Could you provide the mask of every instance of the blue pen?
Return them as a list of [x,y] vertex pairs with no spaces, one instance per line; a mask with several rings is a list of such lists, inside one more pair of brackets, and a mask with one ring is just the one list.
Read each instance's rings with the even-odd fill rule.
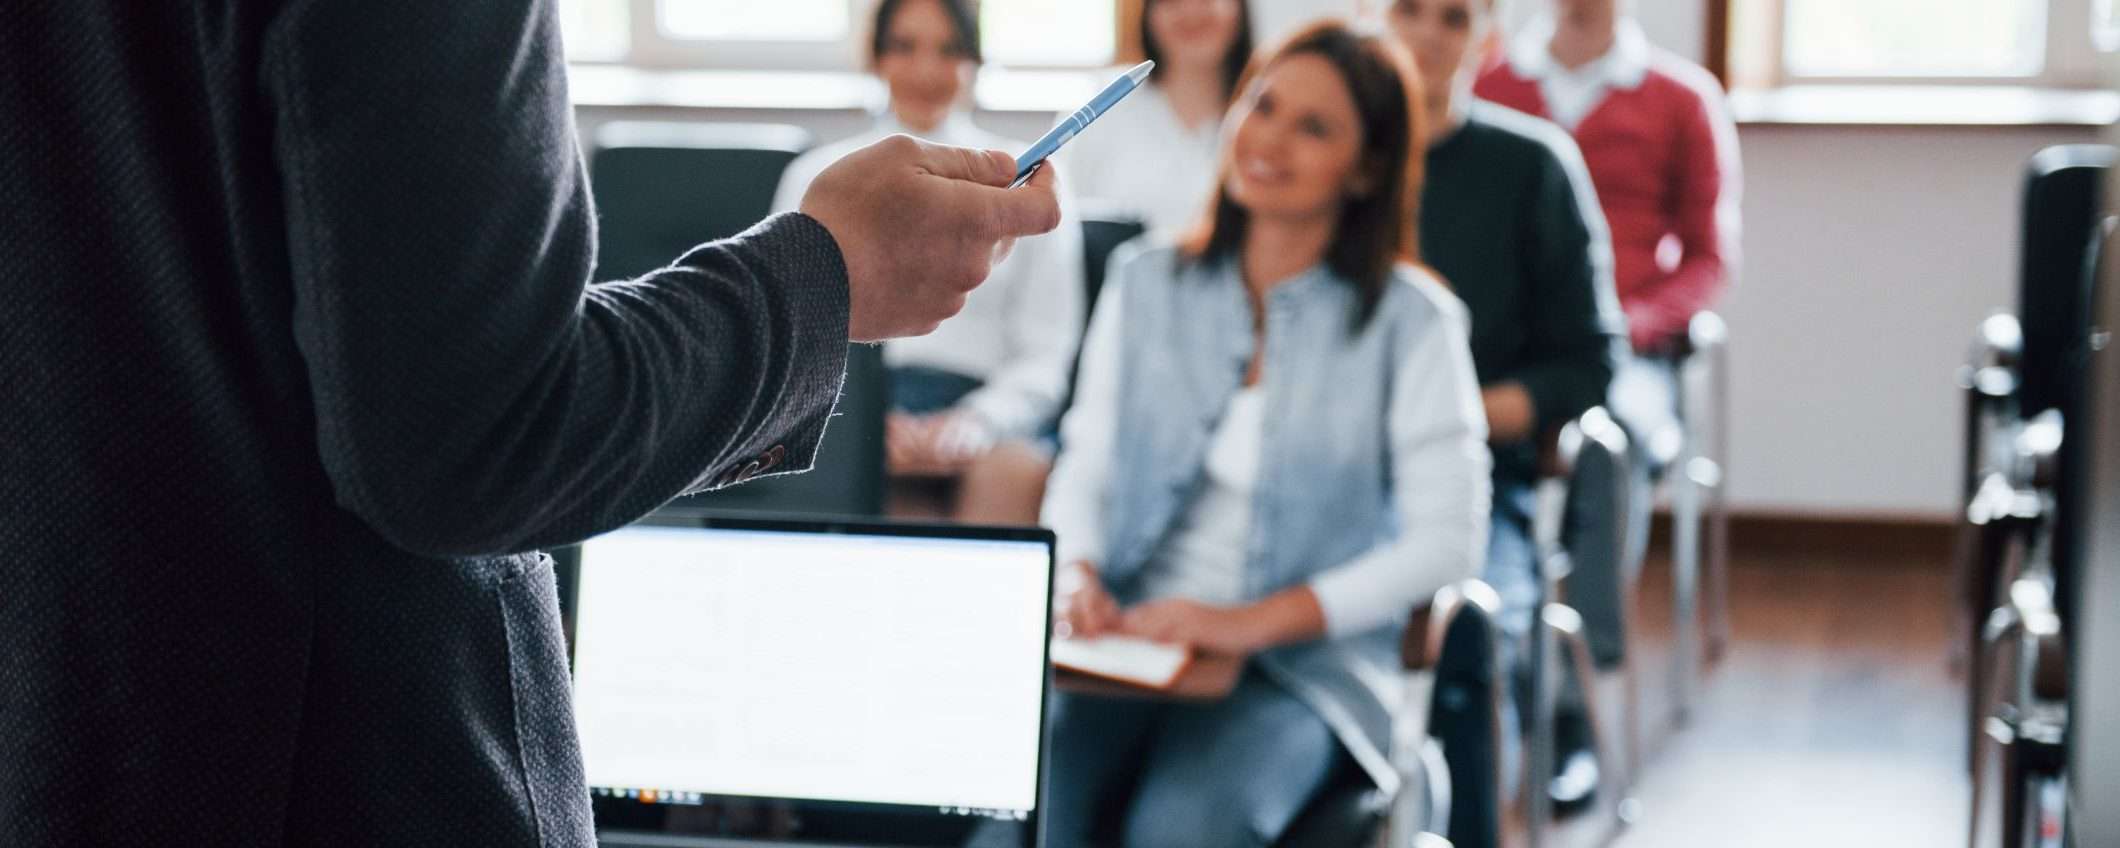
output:
[[1151,61],[1144,61],[1116,79],[1086,105],[1060,122],[1017,158],[1017,175],[1010,188],[1022,185],[1034,174],[1045,160],[1057,152],[1059,148],[1111,108],[1146,80],[1155,63]]

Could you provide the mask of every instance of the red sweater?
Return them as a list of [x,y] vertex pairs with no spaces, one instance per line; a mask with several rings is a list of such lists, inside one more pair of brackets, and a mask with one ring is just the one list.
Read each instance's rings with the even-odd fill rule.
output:
[[[1728,282],[1737,260],[1737,205],[1739,174],[1735,132],[1715,80],[1699,67],[1667,52],[1651,49],[1647,70],[1633,88],[1614,85],[1571,131],[1585,159],[1611,231],[1617,291],[1628,318],[1632,342],[1637,350],[1648,349],[1683,332],[1693,314],[1710,306]],[[1538,80],[1522,74],[1517,65],[1504,61],[1485,72],[1474,86],[1477,96],[1530,114],[1551,118]]]

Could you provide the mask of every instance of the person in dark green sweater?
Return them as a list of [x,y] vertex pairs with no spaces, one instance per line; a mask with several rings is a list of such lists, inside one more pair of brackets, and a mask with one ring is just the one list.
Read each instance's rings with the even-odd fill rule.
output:
[[[1612,252],[1606,226],[1582,157],[1567,133],[1549,123],[1470,96],[1480,57],[1472,47],[1483,42],[1493,23],[1493,0],[1380,0],[1387,26],[1414,55],[1424,79],[1430,134],[1419,227],[1423,258],[1467,305],[1472,322],[1471,344],[1494,452],[1494,504],[1485,578],[1503,598],[1503,627],[1511,637],[1506,653],[1520,659],[1541,594],[1531,527],[1540,438],[1602,402],[1626,341],[1625,320],[1614,292]],[[1504,772],[1514,771],[1513,740],[1505,747]],[[1594,784],[1595,763],[1584,763]]]

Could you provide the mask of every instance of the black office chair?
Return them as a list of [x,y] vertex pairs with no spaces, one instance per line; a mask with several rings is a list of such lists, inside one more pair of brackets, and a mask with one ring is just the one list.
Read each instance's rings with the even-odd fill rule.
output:
[[698,244],[738,234],[768,216],[783,170],[812,143],[810,133],[798,127],[773,124],[620,121],[606,124],[596,132],[589,160],[590,181],[600,220],[598,279],[630,278],[660,268]]
[[[1084,316],[1091,316],[1107,276],[1112,255],[1120,245],[1140,236],[1145,232],[1145,225],[1136,218],[1112,218],[1086,217],[1082,220],[1084,259]],[[1079,346],[1076,361],[1070,366],[1067,397],[1062,406],[1062,411],[1071,406],[1076,380],[1079,374]]]
[[1093,309],[1107,275],[1110,258],[1119,246],[1143,234],[1146,226],[1140,220],[1132,218],[1107,218],[1087,217],[1082,220],[1083,234],[1085,285],[1084,296],[1085,314]]
[[[1541,843],[1553,819],[1545,778],[1554,772],[1558,755],[1559,697],[1568,685],[1578,693],[1601,773],[1599,791],[1620,799],[1615,806],[1622,825],[1631,815],[1630,791],[1640,769],[1639,693],[1625,637],[1634,614],[1635,584],[1641,564],[1628,558],[1629,441],[1625,430],[1600,406],[1561,427],[1546,458],[1548,475],[1539,483],[1535,530],[1545,597],[1528,657],[1533,673],[1527,699],[1525,807],[1528,832],[1534,845]],[[1615,693],[1618,709],[1608,709],[1606,694]]]
[[[2015,464],[2014,441],[2024,422],[2049,410],[2058,410],[2065,425],[2085,414],[2084,368],[2091,342],[2092,277],[2090,270],[2104,177],[2116,160],[2114,148],[2074,144],[2044,149],[2030,161],[2025,185],[2017,311],[1990,316],[1978,326],[1972,362],[1959,370],[1959,384],[1966,393],[1966,442],[1962,457],[1962,501],[1967,508],[1957,550],[1962,622],[1968,635],[1969,695],[1976,699],[1982,671],[1979,665],[1980,623],[2001,601],[1993,571],[2008,529],[2000,525],[2013,511],[2006,475]],[[2081,555],[2083,442],[2064,440],[2057,460],[2053,552],[2063,579],[2057,586],[2059,608],[2068,610],[2073,573]]]
[[1967,398],[1967,444],[1963,452],[1965,512],[1959,555],[1968,634],[1969,754],[1974,794],[1969,840],[1973,846],[2030,844],[2041,831],[2065,832],[2070,670],[2068,610],[2081,567],[2089,403],[2085,369],[2097,335],[2092,320],[2098,250],[2110,235],[2112,224],[2103,222],[2102,184],[2118,158],[2109,146],[2067,146],[2046,149],[2032,159],[2026,184],[2018,315],[1993,315],[1979,326],[1973,362],[1959,373]]
[[[2048,148],[2031,159],[2026,186],[2018,312],[2023,334],[2018,391],[2019,413],[2029,419],[2050,409],[2057,410],[2070,429],[2078,429],[2089,408],[2088,363],[2092,353],[2097,250],[2101,242],[2100,223],[2106,212],[2105,184],[2120,155],[2113,146],[2071,145]],[[2056,460],[2054,534],[2051,541],[2058,574],[2056,605],[2066,625],[2082,554],[2087,456],[2088,440],[2062,440]]]
[[1448,805],[1440,818],[1448,823],[1444,834],[1459,848],[1497,848],[1502,844],[1503,824],[1508,804],[1503,792],[1502,722],[1515,719],[1503,713],[1501,688],[1510,683],[1500,647],[1504,635],[1499,622],[1501,602],[1490,586],[1478,581],[1464,581],[1451,598],[1439,598],[1429,623],[1429,643],[1440,646],[1428,660],[1434,666],[1434,687],[1429,710],[1428,735],[1439,742],[1449,778]]
[[1403,703],[1398,707],[1390,756],[1400,781],[1395,794],[1380,790],[1361,769],[1350,763],[1337,772],[1309,803],[1276,844],[1282,848],[1348,848],[1382,845],[1398,848],[1442,848],[1501,844],[1501,720],[1499,600],[1490,586],[1474,579],[1447,586],[1411,616],[1402,636]]

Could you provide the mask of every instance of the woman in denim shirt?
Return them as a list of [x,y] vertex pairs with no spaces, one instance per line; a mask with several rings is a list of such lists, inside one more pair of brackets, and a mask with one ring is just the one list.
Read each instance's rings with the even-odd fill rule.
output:
[[1063,695],[1054,704],[1047,818],[1051,845],[1266,845],[1274,841],[1335,769],[1350,761],[1387,789],[1398,780],[1386,758],[1399,631],[1406,613],[1448,582],[1476,575],[1484,546],[1490,485],[1484,423],[1461,305],[1430,275],[1411,265],[1420,180],[1418,84],[1409,63],[1384,39],[1326,21],[1306,29],[1255,63],[1228,118],[1220,189],[1211,216],[1183,243],[1121,252],[1085,343],[1077,402],[1063,423],[1063,447],[1049,489],[1043,519],[1058,532],[1066,568],[1061,629],[1078,637],[1116,632],[1251,658],[1235,692],[1214,704],[1184,705]]

